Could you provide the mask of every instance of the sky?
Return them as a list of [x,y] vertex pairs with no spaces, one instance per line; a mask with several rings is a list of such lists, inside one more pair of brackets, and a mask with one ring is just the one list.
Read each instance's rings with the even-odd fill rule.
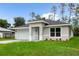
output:
[[13,24],[14,22],[14,17],[18,17],[19,16],[24,17],[26,21],[30,19],[31,18],[30,14],[31,12],[35,12],[37,14],[44,15],[42,14],[46,15],[45,14],[47,15],[47,13],[51,13],[50,12],[52,5],[57,5],[59,4],[51,3],[0,3],[0,18],[2,19],[6,19],[9,23]]

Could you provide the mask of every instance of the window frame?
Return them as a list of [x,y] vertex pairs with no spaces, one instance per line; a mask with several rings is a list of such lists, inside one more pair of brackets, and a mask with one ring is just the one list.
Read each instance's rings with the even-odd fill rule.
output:
[[[61,28],[59,28],[60,30],[58,32],[56,31],[56,37],[59,37],[61,36]],[[58,36],[57,35],[58,33],[60,35]],[[56,27],[55,29],[57,29]]]
[[[50,27],[50,36],[53,37],[55,36],[55,28],[53,28],[54,30],[54,32],[51,32],[52,27],[51,29]],[[51,36],[52,33],[54,33],[54,36]]]
[[[54,27],[54,32],[51,32],[51,27],[50,30],[50,37],[61,37],[61,29],[60,27],[56,27],[56,28],[54,26],[53,29]],[[56,32],[56,29],[57,28],[60,28],[60,31],[58,32]],[[51,33],[54,33],[54,36],[51,36]],[[55,34],[60,33],[59,36],[58,36]]]

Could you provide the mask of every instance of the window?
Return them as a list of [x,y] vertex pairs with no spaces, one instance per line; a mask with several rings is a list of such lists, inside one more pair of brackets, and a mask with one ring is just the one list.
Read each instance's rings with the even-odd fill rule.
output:
[[60,35],[60,28],[56,28],[56,36],[59,37]]
[[50,34],[51,36],[55,36],[55,28],[51,28],[50,30]]
[[60,37],[61,33],[60,34],[61,30],[60,28],[50,28],[50,36],[55,37],[53,36]]

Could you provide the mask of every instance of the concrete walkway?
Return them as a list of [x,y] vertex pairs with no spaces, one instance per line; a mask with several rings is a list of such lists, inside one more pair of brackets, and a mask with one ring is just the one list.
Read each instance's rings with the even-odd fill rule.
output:
[[6,40],[4,41],[0,41],[0,44],[6,44],[14,42],[21,42],[23,40]]

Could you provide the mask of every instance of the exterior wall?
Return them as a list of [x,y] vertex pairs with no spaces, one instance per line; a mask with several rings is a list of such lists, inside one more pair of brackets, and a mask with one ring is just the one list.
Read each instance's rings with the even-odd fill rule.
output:
[[71,31],[71,35],[70,38],[74,36],[73,33],[72,29]]
[[[53,40],[60,39],[64,41],[69,39],[70,38],[69,33],[69,27],[67,26],[63,26],[65,27],[54,27],[44,28],[43,33],[44,40],[45,39],[52,39]],[[61,28],[61,36],[59,37],[51,37],[50,34],[50,28]],[[73,32],[72,31],[72,33],[73,33]],[[73,36],[73,35],[72,34],[72,36]]]
[[61,27],[61,37],[63,41],[68,40],[70,38],[69,35],[69,27],[67,26],[63,27]]
[[11,38],[11,32],[3,32],[3,38]]
[[29,29],[18,29],[17,31],[16,29],[15,35],[15,39],[22,40],[29,40]]
[[44,26],[43,32],[43,36],[44,40],[47,39],[51,38],[50,37],[49,34],[50,36],[49,28],[45,28]]
[[44,40],[46,39],[50,40],[50,39],[54,40],[62,38],[60,37],[51,37],[50,34],[50,28],[62,28],[60,27],[46,27],[48,28],[44,28],[44,34],[43,32]]
[[3,33],[0,32],[0,38],[3,38]]
[[34,27],[30,30],[32,30],[32,40],[34,41],[35,40],[39,40],[39,27]]
[[43,40],[43,28],[44,24],[42,23],[33,23],[29,25],[29,37],[31,42],[33,40],[32,35],[32,28],[35,27],[39,27],[39,40]]
[[14,38],[12,36],[12,32],[0,32],[0,38]]
[[[35,37],[36,33],[34,28],[33,30],[32,28],[37,27],[39,27],[39,40],[51,39],[54,40],[58,39],[59,40],[60,39],[64,41],[69,39],[69,38],[74,36],[72,35],[73,33],[71,30],[71,35],[69,35],[71,29],[68,29],[71,27],[67,26],[56,26],[48,27],[44,27],[44,24],[42,23],[33,23],[35,24],[31,24],[30,23],[29,28],[25,29],[20,29],[16,30],[15,35],[16,40],[17,39],[24,40],[22,39],[32,41],[32,40],[36,40],[33,36],[32,38],[32,33]],[[51,37],[50,34],[50,28],[61,28],[61,36],[59,37]]]
[[73,34],[73,32],[72,28],[69,28],[69,34],[70,32],[69,36],[71,39],[74,35]]

